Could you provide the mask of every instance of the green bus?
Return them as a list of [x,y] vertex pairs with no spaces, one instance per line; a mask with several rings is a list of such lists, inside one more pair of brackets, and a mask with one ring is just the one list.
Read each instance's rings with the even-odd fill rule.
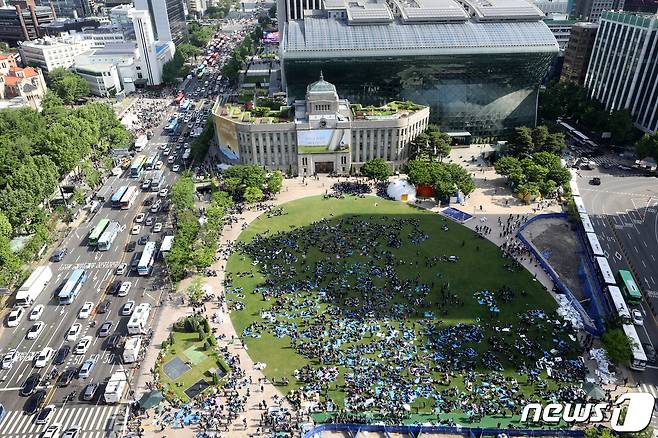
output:
[[89,236],[88,241],[89,246],[96,246],[99,239],[111,221],[107,218],[105,218],[100,220]]
[[621,288],[626,300],[629,304],[638,305],[640,304],[642,297],[640,290],[634,279],[630,271],[624,270],[619,270],[618,273],[621,285]]

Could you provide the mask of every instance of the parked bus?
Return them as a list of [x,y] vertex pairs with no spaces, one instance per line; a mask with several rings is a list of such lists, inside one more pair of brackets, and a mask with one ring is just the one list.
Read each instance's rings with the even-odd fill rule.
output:
[[590,245],[590,248],[594,256],[604,256],[605,254],[600,243],[596,234],[594,233],[586,233],[586,235]]
[[138,188],[135,186],[128,187],[120,201],[120,208],[124,210],[131,208],[138,195]]
[[151,179],[150,188],[151,191],[159,191],[162,187],[165,182],[165,176],[163,171],[159,169],[159,171],[154,172]]
[[630,304],[635,305],[639,305],[641,301],[642,297],[640,290],[632,275],[630,271],[624,270],[619,270],[618,275],[620,282],[621,289],[625,297],[626,301]]
[[143,155],[139,155],[135,157],[135,158],[132,162],[131,166],[130,167],[130,177],[133,178],[139,178],[144,167],[146,161],[146,157]]
[[25,282],[21,285],[16,294],[15,302],[18,307],[26,307],[32,305],[41,292],[43,291],[51,279],[53,275],[51,268],[48,266],[39,266],[33,271]]
[[631,369],[639,371],[643,371],[646,367],[647,357],[644,351],[634,326],[629,324],[625,324],[621,326],[630,340],[632,352],[632,358],[630,366]]
[[97,247],[99,251],[106,251],[110,249],[113,243],[121,229],[119,222],[113,221],[108,225],[106,229],[103,233],[98,241]]
[[71,304],[76,297],[79,293],[81,288],[85,282],[87,278],[86,271],[83,269],[75,269],[70,276],[67,281],[58,294],[59,304]]
[[599,271],[603,279],[605,284],[612,285],[616,285],[615,278],[612,269],[611,269],[607,259],[599,256],[600,257],[596,257],[596,261],[599,268]]
[[148,242],[145,246],[142,256],[137,267],[138,274],[143,276],[150,275],[153,266],[156,249],[156,242]]
[[120,208],[121,204],[120,202],[128,187],[129,186],[122,186],[112,195],[111,200],[111,207],[114,208]]
[[622,319],[626,323],[631,323],[631,315],[628,307],[623,297],[621,290],[616,286],[608,286],[608,290],[612,305],[614,307],[615,313],[618,317]]
[[101,236],[111,221],[107,218],[102,218],[96,226],[92,231],[88,238],[88,245],[92,246],[96,246]]
[[151,305],[147,303],[140,303],[135,309],[127,325],[127,330],[129,335],[138,335],[147,333],[149,328],[148,324],[148,320],[150,313],[151,309]]

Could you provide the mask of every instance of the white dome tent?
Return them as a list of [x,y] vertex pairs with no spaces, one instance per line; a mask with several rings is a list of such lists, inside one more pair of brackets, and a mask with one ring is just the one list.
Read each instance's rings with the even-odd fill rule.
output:
[[411,201],[415,201],[416,197],[416,188],[405,179],[398,179],[393,181],[388,185],[387,190],[387,195],[392,198],[396,200],[406,202]]

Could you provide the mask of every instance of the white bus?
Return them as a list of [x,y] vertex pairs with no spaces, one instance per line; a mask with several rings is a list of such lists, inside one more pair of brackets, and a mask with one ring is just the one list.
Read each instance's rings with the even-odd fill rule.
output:
[[15,300],[17,306],[24,307],[30,306],[35,301],[38,296],[45,288],[51,279],[53,275],[51,268],[48,266],[39,266],[32,272],[28,278],[17,291]]
[[595,231],[590,218],[588,214],[584,213],[580,213],[580,216],[582,224],[584,229],[586,233],[591,233],[595,232]]
[[621,326],[628,337],[630,341],[631,345],[632,353],[632,358],[630,368],[634,370],[640,371],[644,370],[646,366],[647,358],[640,341],[634,326],[629,324],[625,324]]
[[150,275],[153,266],[156,249],[156,242],[148,242],[145,247],[137,267],[138,274],[143,276]]
[[138,335],[147,333],[149,328],[148,325],[148,320],[150,313],[151,309],[151,305],[147,303],[142,303],[137,306],[132,315],[127,325],[128,335]]
[[590,247],[594,256],[603,256],[605,255],[597,236],[595,233],[586,233],[588,241],[589,241]]
[[147,160],[145,164],[145,170],[150,171],[154,169],[155,165],[158,160],[158,155],[156,154],[152,154]]
[[97,247],[99,251],[106,251],[110,249],[113,243],[121,229],[119,222],[113,221],[107,227],[101,236],[98,241]]
[[604,257],[599,256],[595,258],[602,277],[605,283],[609,285],[616,285],[616,282],[613,271],[611,269],[607,259]]
[[622,320],[626,322],[630,322],[631,316],[629,309],[623,297],[623,295],[619,287],[610,285],[612,286],[608,286],[608,290],[612,303],[615,308],[616,313]]
[[135,186],[129,186],[123,195],[120,201],[120,206],[122,210],[130,209],[134,203],[138,195],[138,188]]

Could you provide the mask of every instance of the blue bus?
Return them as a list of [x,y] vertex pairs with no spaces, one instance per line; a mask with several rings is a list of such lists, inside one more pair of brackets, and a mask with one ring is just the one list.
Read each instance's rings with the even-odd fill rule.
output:
[[146,163],[147,159],[145,155],[137,155],[132,162],[130,169],[130,178],[138,178],[140,177]]
[[121,206],[120,202],[128,187],[129,186],[122,186],[112,195],[111,200],[111,207],[114,208],[120,208]]
[[180,106],[180,110],[185,111],[187,111],[190,107],[192,102],[188,99],[184,99],[181,103]]
[[70,276],[67,281],[58,294],[59,303],[64,305],[72,303],[79,293],[81,288],[87,279],[87,275],[85,269],[75,269]]
[[174,117],[173,117],[169,120],[169,124],[165,127],[165,131],[169,134],[175,134],[177,130],[178,126],[178,118]]

